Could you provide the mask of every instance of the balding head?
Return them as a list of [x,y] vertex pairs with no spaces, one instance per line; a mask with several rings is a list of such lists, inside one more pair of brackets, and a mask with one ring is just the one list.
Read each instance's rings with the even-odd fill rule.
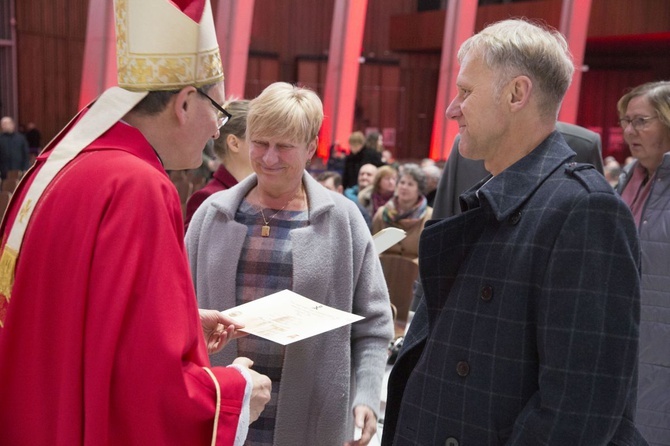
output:
[[360,169],[358,175],[357,182],[360,190],[367,186],[371,184],[374,178],[377,171],[377,167],[372,164],[364,164]]
[[7,133],[13,133],[15,130],[15,125],[14,121],[11,117],[5,116],[0,121],[0,125],[2,132]]

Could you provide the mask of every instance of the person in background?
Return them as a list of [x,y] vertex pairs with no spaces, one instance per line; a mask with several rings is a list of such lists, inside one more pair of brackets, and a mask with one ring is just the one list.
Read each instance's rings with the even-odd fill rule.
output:
[[30,159],[28,143],[24,135],[17,131],[14,120],[10,116],[6,116],[0,119],[0,177],[4,180],[7,176],[7,172],[11,170],[16,170],[24,172],[29,168],[29,159]]
[[374,216],[379,208],[388,202],[394,196],[398,175],[398,171],[394,168],[390,166],[382,166],[376,172],[372,183],[360,191],[358,195],[358,202],[368,211],[370,215]]
[[670,203],[670,81],[643,83],[623,95],[618,102],[617,107],[624,138],[636,160],[627,166],[621,174],[617,190],[632,210],[639,233],[642,253],[641,304],[637,405],[636,425],[651,446],[670,446]]
[[373,164],[365,164],[360,168],[358,176],[357,184],[351,187],[344,190],[344,195],[353,201],[359,204],[358,197],[359,192],[363,190],[373,182],[378,168]]
[[[219,350],[241,327],[215,311],[198,309],[184,248],[182,216],[178,193],[165,171],[198,167],[206,140],[217,136],[226,118],[220,104],[224,97],[223,74],[209,2],[193,0],[161,9],[147,0],[125,0],[114,5],[118,23],[118,86],[106,90],[90,107],[83,110],[39,156],[34,169],[24,176],[3,219],[0,274],[0,443],[10,445],[175,445],[196,444],[243,445],[249,423],[257,418],[270,397],[270,379],[248,368],[253,364],[248,358],[233,358],[231,367],[211,367],[207,352]],[[155,55],[211,60],[208,71],[189,70],[190,77],[165,68],[137,78],[133,66]],[[142,54],[125,52],[136,43],[132,38],[150,32],[159,46],[144,41]],[[168,37],[179,34],[179,42]]]
[[339,194],[343,193],[342,181],[341,176],[339,173],[332,171],[325,171],[318,174],[316,178],[316,181],[327,189]]
[[434,164],[421,167],[426,177],[426,184],[424,192],[427,200],[428,206],[432,207],[434,205],[435,199],[437,192],[438,184],[442,175],[442,169],[435,164]]
[[383,136],[378,132],[374,131],[367,134],[365,138],[365,148],[370,149],[378,153],[380,157],[384,149],[383,140]]
[[436,164],[434,160],[430,158],[423,158],[420,163],[420,167],[423,168],[429,166],[433,166]]
[[396,165],[397,163],[392,151],[389,149],[383,149],[381,153],[381,159],[384,164],[391,165]]
[[400,228],[406,232],[406,237],[396,244],[387,249],[383,254],[398,254],[416,261],[418,260],[419,237],[426,223],[432,216],[432,208],[428,206],[426,196],[422,193],[425,189],[427,180],[425,173],[417,164],[409,163],[402,165],[394,196],[384,205],[379,208],[373,219],[372,233],[375,234],[385,228],[390,227]]
[[558,110],[572,78],[574,66],[564,37],[559,32],[517,18],[494,23],[464,42],[458,53],[457,93],[445,113],[458,124],[460,136],[459,152],[466,158],[483,160],[489,175],[461,195],[463,214],[427,224],[420,238],[419,265],[424,292],[390,376],[382,444],[513,445],[646,445],[635,425],[639,308],[639,244],[634,221],[629,209],[594,167],[570,162],[575,155],[556,128]]
[[604,175],[608,182],[612,187],[616,188],[622,171],[620,163],[612,156],[607,156],[603,161],[603,165]]
[[225,190],[233,186],[253,172],[249,158],[248,142],[246,140],[246,122],[249,100],[229,100],[223,107],[232,115],[226,124],[221,128],[219,137],[214,142],[214,153],[221,163],[210,181],[201,189],[192,194],[186,203],[185,227],[187,228],[194,213],[207,197],[218,191]]
[[[334,171],[324,171],[317,176],[315,180],[328,189],[337,193],[343,194],[342,178],[340,174]],[[371,218],[369,214],[365,208],[359,204],[357,200],[354,202],[363,216],[369,229],[372,230],[372,223]],[[374,166],[370,165],[375,168]]]
[[358,180],[358,174],[361,167],[366,164],[372,164],[377,167],[382,166],[381,155],[376,149],[376,147],[367,147],[365,137],[361,131],[354,131],[349,138],[350,153],[346,157],[344,162],[343,183],[343,187],[346,189],[356,185]]
[[42,149],[41,133],[34,122],[28,122],[24,135],[28,143],[29,149],[29,154],[33,161]]
[[346,155],[346,150],[336,141],[331,145],[330,152],[326,167],[328,171],[333,171],[337,172],[340,176],[343,174],[344,170]]
[[253,445],[342,445],[353,437],[354,425],[362,429],[362,437],[356,444],[366,446],[375,433],[388,344],[393,334],[390,302],[379,259],[375,251],[371,234],[355,205],[345,197],[324,189],[304,168],[315,153],[323,117],[323,105],[314,91],[277,81],[250,102],[247,121],[247,136],[254,173],[232,188],[209,197],[195,213],[186,235],[186,245],[201,308],[227,309],[287,289],[325,305],[363,316],[364,320],[285,346],[252,336],[235,340],[222,352],[211,357],[214,364],[225,364],[239,354],[254,359],[254,367],[271,377],[273,398],[259,420],[250,427],[249,442]]

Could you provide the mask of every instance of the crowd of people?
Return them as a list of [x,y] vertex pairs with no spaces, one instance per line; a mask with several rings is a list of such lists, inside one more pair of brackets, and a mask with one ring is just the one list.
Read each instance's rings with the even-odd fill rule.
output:
[[[252,100],[226,99],[220,62],[211,15],[185,1],[158,17],[138,0],[115,3],[117,17],[134,16],[125,26],[153,26],[166,37],[176,31],[165,24],[182,23],[197,56],[214,60],[208,70],[193,70],[188,75],[140,77],[126,58],[147,56],[122,53],[136,32],[119,35],[119,87],[110,88],[47,147],[20,184],[2,222],[0,277],[0,426],[3,444],[76,444],[368,445],[383,420],[382,445],[670,445],[670,81],[649,82],[631,89],[618,101],[619,122],[633,159],[623,167],[611,159],[602,160],[600,135],[556,119],[575,69],[564,37],[555,30],[517,18],[493,23],[465,41],[458,52],[457,92],[445,114],[458,123],[459,133],[447,163],[394,161],[379,133],[352,132],[347,155],[338,152],[336,169],[310,173],[324,115],[321,100],[311,89],[275,81]],[[286,346],[244,332],[244,324],[220,312],[286,289],[364,319]],[[388,227],[401,228],[407,236],[382,254],[407,258],[419,266],[413,317],[390,372],[385,412],[379,401],[394,328],[389,291],[372,235]],[[190,197],[183,220],[179,196],[165,170],[193,169],[202,164],[202,149],[212,139],[216,168],[209,183]],[[1,153],[4,165],[24,171],[30,144],[15,131],[12,118],[2,118]]]

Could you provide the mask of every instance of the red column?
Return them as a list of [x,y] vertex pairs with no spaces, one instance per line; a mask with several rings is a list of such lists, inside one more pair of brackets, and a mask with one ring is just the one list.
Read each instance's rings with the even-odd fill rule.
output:
[[560,26],[560,32],[565,36],[574,59],[575,69],[572,82],[563,101],[559,115],[559,120],[571,123],[576,123],[579,101],[582,74],[584,63],[584,57],[592,0],[563,0],[562,5],[562,12]]
[[355,102],[358,81],[359,67],[367,7],[367,0],[336,0],[331,34],[327,72],[323,97],[325,118],[320,134],[317,156],[326,159],[329,155],[329,147],[335,141],[345,145],[352,131]]
[[456,93],[456,80],[459,69],[457,58],[457,53],[460,46],[465,40],[474,34],[476,14],[478,4],[477,0],[449,0],[445,21],[440,70],[433,126],[429,157],[435,160],[439,160],[448,158],[454,139],[458,132],[458,127],[455,121],[449,120],[446,116],[446,109]]
[[215,25],[225,78],[225,90],[228,97],[244,98],[249,47],[254,7],[255,0],[219,0],[215,21]]
[[108,0],[89,0],[86,39],[85,43],[79,103],[80,110],[108,88],[117,84],[117,76],[113,2]]

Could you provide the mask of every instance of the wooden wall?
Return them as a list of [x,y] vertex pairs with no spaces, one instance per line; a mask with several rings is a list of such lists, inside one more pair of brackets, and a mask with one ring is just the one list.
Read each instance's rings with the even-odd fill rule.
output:
[[[271,77],[268,72],[256,71],[257,64],[252,70],[252,60],[267,58],[269,54],[275,55],[275,66],[268,64],[263,67],[272,72],[280,71],[277,80],[296,82],[309,87],[322,94],[324,88],[334,4],[334,0],[327,0],[316,2],[305,0],[256,0],[250,46],[250,63],[247,75],[247,86],[265,86]],[[369,0],[364,37],[361,53],[365,60],[360,67],[354,123],[354,130],[376,129],[387,134],[385,143],[395,148],[396,155],[404,156],[408,145],[404,144],[407,129],[406,120],[407,96],[401,82],[400,55],[389,51],[389,38],[392,34],[390,19],[392,15],[416,11],[416,0]],[[252,97],[261,91],[254,87],[246,90],[248,97]]]
[[[361,66],[356,106],[354,129],[376,128],[395,132],[395,155],[400,158],[421,158],[428,155],[439,69],[443,18],[420,26],[408,38],[420,43],[421,51],[411,51],[398,45],[396,41],[408,24],[402,16],[425,17],[430,14],[444,14],[443,10],[417,14],[417,0],[368,0],[366,27],[361,53],[365,60]],[[13,0],[16,4],[19,90],[19,123],[35,122],[48,140],[77,112],[86,25],[88,0]],[[670,32],[670,0],[593,0],[589,39],[606,39],[603,45],[587,45],[585,62],[590,68],[584,75],[578,123],[603,129],[604,144],[608,147],[610,139],[616,142],[616,135],[610,136],[608,130],[617,119],[612,105],[624,89],[644,81],[670,77],[669,48],[662,47],[664,54],[655,54],[646,50],[617,51],[617,42],[607,42],[608,36]],[[254,97],[268,84],[278,80],[302,83],[322,93],[330,36],[334,0],[255,0],[245,96]],[[488,23],[511,15],[538,16],[557,27],[561,0],[537,0],[479,7],[477,18],[477,29]]]
[[[602,138],[604,155],[612,155],[621,160],[628,154],[617,126],[616,101],[626,90],[641,83],[655,80],[670,79],[670,0],[593,0],[584,63],[588,70],[583,74],[577,123],[599,132]],[[400,31],[391,36],[390,45],[399,55],[403,69],[402,85],[410,99],[405,110],[407,130],[403,143],[413,147],[406,149],[416,157],[427,155],[435,100],[445,11],[430,11],[391,17],[392,24]],[[478,8],[475,29],[479,30],[490,23],[510,17],[522,16],[541,20],[555,27],[559,26],[562,0],[537,0],[532,1],[482,6]],[[406,153],[403,146],[398,153]],[[422,118],[428,114],[428,123]]]
[[18,119],[20,123],[34,122],[43,134],[43,145],[52,137],[70,120],[77,110],[81,77],[88,5],[88,0],[20,0],[16,3],[18,65],[19,114]]

